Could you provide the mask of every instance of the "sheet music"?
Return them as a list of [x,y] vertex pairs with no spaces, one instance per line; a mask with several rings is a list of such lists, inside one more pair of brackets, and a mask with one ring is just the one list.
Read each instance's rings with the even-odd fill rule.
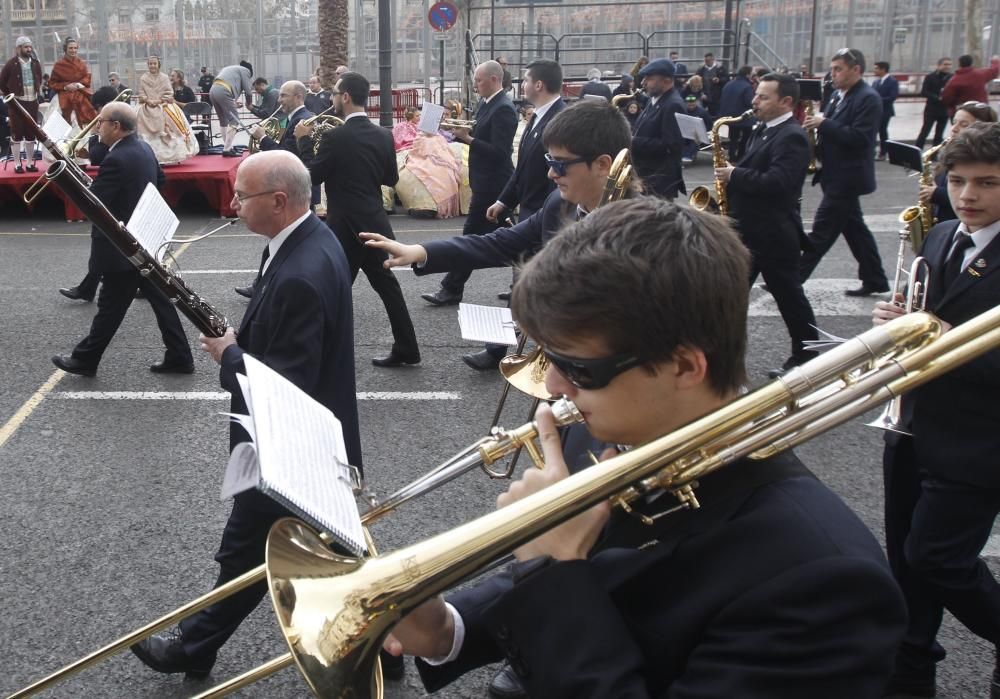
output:
[[282,376],[251,356],[245,354],[244,361],[252,390],[250,407],[257,434],[256,449],[259,460],[261,477],[264,485],[283,496],[291,507],[309,515],[332,533],[341,537],[358,552],[366,550],[362,525],[351,482],[341,422],[330,411]]
[[161,249],[162,244],[173,238],[175,232],[179,225],[179,220],[162,197],[153,183],[148,183],[127,224],[127,229],[138,241],[143,248],[152,255],[156,255],[158,261],[162,262],[165,252],[165,248]]
[[484,342],[512,345],[517,343],[515,331],[515,325],[509,308],[460,303],[458,313],[462,339]]
[[683,138],[706,144],[710,143],[705,124],[702,118],[684,114],[676,114],[674,115]]
[[440,105],[424,101],[421,108],[421,117],[418,126],[418,130],[425,133],[432,134],[436,134],[440,128],[440,123],[445,113],[445,108]]
[[56,109],[52,109],[42,128],[53,143],[59,145],[68,139],[73,128],[62,116],[60,111],[57,107]]

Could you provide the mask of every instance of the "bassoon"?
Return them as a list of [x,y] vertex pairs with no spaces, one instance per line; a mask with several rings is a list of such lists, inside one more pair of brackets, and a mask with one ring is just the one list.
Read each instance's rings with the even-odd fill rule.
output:
[[47,183],[55,183],[63,192],[131,263],[145,279],[158,289],[206,336],[221,337],[226,331],[228,324],[226,317],[214,308],[188,287],[181,277],[164,267],[153,255],[143,248],[139,242],[99,199],[72,174],[65,161],[60,160],[51,164],[43,176]]

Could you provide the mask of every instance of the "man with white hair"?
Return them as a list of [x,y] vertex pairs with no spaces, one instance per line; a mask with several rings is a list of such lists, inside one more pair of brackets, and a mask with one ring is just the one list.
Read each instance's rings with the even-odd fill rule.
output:
[[588,82],[581,87],[579,97],[583,99],[588,96],[600,97],[610,102],[612,97],[612,92],[611,87],[601,81],[602,73],[597,67],[590,69],[587,74]]
[[[502,91],[503,69],[497,61],[486,61],[478,66],[474,75],[474,87],[481,98],[474,117],[475,123],[472,129],[454,129],[455,140],[469,145],[469,179],[472,192],[468,215],[463,228],[463,235],[481,235],[497,229],[500,224],[487,218],[487,211],[499,198],[514,170],[511,157],[517,124],[517,112],[508,96]],[[471,275],[471,270],[447,273],[438,292],[421,294],[423,299],[434,305],[455,305],[461,301],[465,283]]]
[[[278,150],[250,155],[238,168],[233,202],[239,217],[251,231],[267,239],[257,283],[237,334],[229,327],[222,338],[200,337],[201,347],[221,366],[220,382],[231,394],[231,413],[247,414],[236,376],[245,372],[243,355],[252,354],[333,412],[341,422],[349,463],[362,467],[355,388],[352,302],[349,271],[343,249],[325,225],[309,210],[312,188],[309,172],[301,161],[289,152]],[[179,627],[131,647],[143,663],[160,673],[184,673],[192,677],[206,677],[214,664],[218,650],[259,603],[268,589],[262,581],[182,621]],[[216,587],[263,563],[266,539],[272,523],[293,513],[253,488],[236,495],[216,559],[221,567]],[[230,448],[250,439],[246,432],[235,422],[230,422]]]
[[[0,91],[1,95],[13,94],[18,103],[37,121],[39,112],[39,96],[42,83],[42,68],[32,49],[32,40],[26,36],[19,36],[16,41],[16,54],[0,69]],[[27,159],[27,171],[34,172],[38,169],[34,164],[35,142],[32,134],[28,132],[24,117],[18,109],[9,109],[9,118],[11,130],[11,144],[20,140],[20,152],[15,172],[22,173],[26,169],[20,162]]]

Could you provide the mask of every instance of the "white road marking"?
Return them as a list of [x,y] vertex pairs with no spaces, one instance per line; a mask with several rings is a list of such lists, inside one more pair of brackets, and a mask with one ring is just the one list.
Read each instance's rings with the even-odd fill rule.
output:
[[[834,279],[810,279],[805,284],[804,289],[816,316],[870,316],[876,301],[888,300],[888,293],[864,297],[849,297],[844,294],[845,290],[858,287],[861,283],[856,279]],[[762,317],[781,316],[772,295],[759,288],[764,281],[759,276],[750,300],[748,314],[752,317]]]
[[[228,400],[231,395],[227,392],[193,391],[185,392],[150,391],[64,391],[50,393],[50,398],[66,400],[191,400],[214,401]],[[413,401],[434,400],[460,400],[461,394],[454,392],[357,392],[357,400],[409,400]]]
[[221,274],[251,274],[255,275],[259,271],[256,269],[205,269],[203,270],[181,270],[181,276],[192,275]]

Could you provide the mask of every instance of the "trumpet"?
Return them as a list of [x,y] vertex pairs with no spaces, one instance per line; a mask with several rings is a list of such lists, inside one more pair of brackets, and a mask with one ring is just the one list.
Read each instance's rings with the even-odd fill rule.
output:
[[[816,172],[818,167],[817,156],[817,132],[816,128],[811,128],[806,130],[807,139],[809,143],[810,151],[810,160],[807,169],[807,174],[812,174]],[[806,118],[814,116],[815,112],[813,100],[803,100],[804,104],[804,113]]]
[[446,130],[454,130],[459,129],[470,130],[475,127],[476,119],[469,120],[445,117],[442,120],[440,124],[440,128]]
[[[540,468],[544,461],[539,446],[535,443],[538,433],[537,426],[533,421],[512,430],[498,430],[493,434],[479,440],[419,478],[395,492],[382,501],[374,502],[372,508],[362,515],[362,523],[366,526],[376,521],[405,503],[429,492],[476,468],[487,468],[513,451],[524,446]],[[263,580],[267,571],[262,564],[227,583],[120,638],[11,695],[6,699],[22,699],[36,694],[83,670],[88,668],[173,625],[182,619]],[[206,696],[222,696],[291,664],[292,658],[287,655],[271,661],[261,668],[254,669],[208,692]],[[553,404],[553,412],[557,425],[564,426],[584,421],[582,416],[570,401],[564,399]]]
[[1000,310],[997,306],[942,335],[940,322],[928,313],[913,313],[868,331],[766,385],[673,432],[578,473],[510,505],[447,532],[389,554],[363,559],[332,554],[316,533],[302,522],[286,518],[273,525],[267,543],[268,582],[275,612],[295,662],[313,694],[324,697],[382,697],[376,670],[381,642],[399,620],[427,600],[486,568],[492,561],[604,500],[625,508],[637,499],[658,492],[675,496],[683,509],[700,507],[695,491],[699,480],[740,458],[765,458],[803,442],[865,412],[896,395],[915,388],[1000,345]]

